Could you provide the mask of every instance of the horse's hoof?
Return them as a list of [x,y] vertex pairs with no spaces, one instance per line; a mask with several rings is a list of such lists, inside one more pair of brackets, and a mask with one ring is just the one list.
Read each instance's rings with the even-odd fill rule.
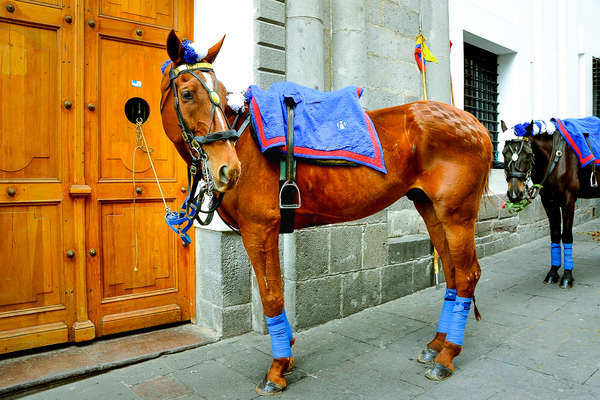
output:
[[436,362],[434,362],[432,367],[426,370],[425,377],[433,381],[442,381],[450,377],[454,373],[451,369],[440,364]]
[[564,289],[568,289],[573,287],[574,278],[573,278],[571,270],[565,270],[563,276],[560,281],[559,286],[560,288]]
[[426,348],[421,352],[417,358],[417,362],[424,364],[429,364],[437,357],[438,353],[438,352],[429,348]]
[[545,284],[553,284],[558,282],[560,278],[558,272],[560,266],[552,266],[545,278],[544,281]]
[[266,396],[274,395],[282,392],[285,388],[285,386],[280,385],[267,379],[266,375],[265,377],[256,387],[256,391],[259,395]]

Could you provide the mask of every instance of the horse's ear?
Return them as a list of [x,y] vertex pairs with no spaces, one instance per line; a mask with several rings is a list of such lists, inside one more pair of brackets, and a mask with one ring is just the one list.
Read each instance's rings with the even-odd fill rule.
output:
[[183,58],[183,53],[180,40],[177,36],[174,30],[171,30],[168,36],[167,43],[167,50],[169,57],[174,64],[177,65],[181,63]]
[[528,124],[525,130],[527,135],[533,136],[533,131],[534,121],[532,120],[530,124]]
[[502,132],[508,131],[507,130],[508,128],[507,127],[504,121],[505,120],[501,120],[501,126]]
[[206,57],[202,60],[209,63],[213,63],[219,52],[223,44],[225,38],[225,34],[222,39],[208,50]]

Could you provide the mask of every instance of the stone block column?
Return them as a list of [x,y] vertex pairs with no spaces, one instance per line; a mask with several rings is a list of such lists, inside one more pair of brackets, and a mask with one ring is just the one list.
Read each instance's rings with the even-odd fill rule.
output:
[[331,48],[332,56],[332,90],[338,90],[350,85],[367,86],[367,63],[364,62],[367,52],[366,13],[366,3],[362,0],[333,0],[331,5],[332,23],[332,44]]
[[288,1],[286,8],[286,41],[295,45],[286,47],[287,58],[286,63],[287,80],[292,81],[315,89],[324,90],[324,76],[323,25],[321,5],[321,0],[303,0],[301,1]]
[[231,231],[221,231],[202,228],[196,228],[194,243],[196,247],[196,323],[214,330],[221,336],[235,336],[252,330],[250,275],[251,265],[240,236]]

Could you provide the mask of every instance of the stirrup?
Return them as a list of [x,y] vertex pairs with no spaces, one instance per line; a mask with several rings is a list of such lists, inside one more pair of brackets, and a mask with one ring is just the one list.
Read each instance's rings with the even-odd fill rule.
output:
[[[285,181],[282,185],[279,194],[279,205],[280,209],[297,209],[301,207],[301,198],[300,191],[298,187],[295,182],[291,181]],[[283,200],[284,196],[289,199],[293,194],[295,200],[297,198],[297,202],[284,203]]]
[[596,171],[592,170],[590,178],[590,186],[591,188],[595,188],[598,187],[598,182],[596,178]]

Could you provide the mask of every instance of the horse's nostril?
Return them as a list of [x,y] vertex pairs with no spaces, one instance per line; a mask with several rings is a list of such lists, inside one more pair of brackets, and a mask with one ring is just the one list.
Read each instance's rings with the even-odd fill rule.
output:
[[221,182],[226,183],[229,181],[229,177],[228,175],[229,167],[226,165],[224,165],[220,168],[219,173],[219,178]]

